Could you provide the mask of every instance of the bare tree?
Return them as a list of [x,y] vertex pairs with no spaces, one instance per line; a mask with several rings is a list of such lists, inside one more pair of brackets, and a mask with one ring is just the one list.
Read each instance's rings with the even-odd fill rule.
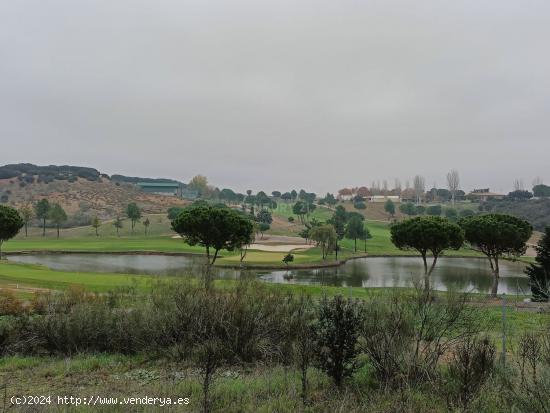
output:
[[514,191],[520,191],[524,190],[524,184],[522,179],[515,178],[513,185]]
[[397,178],[395,178],[394,183],[394,187],[395,195],[400,195],[402,190],[401,181]]
[[383,183],[383,193],[386,197],[388,194],[388,184],[387,180],[384,180]]
[[414,178],[413,185],[417,203],[418,205],[421,201],[421,199],[425,191],[425,178],[421,176],[417,175]]
[[543,183],[542,177],[538,176],[534,178],[532,184],[533,187],[538,185],[542,185]]
[[373,195],[377,195],[379,194],[377,190],[375,181],[373,179],[370,190]]
[[454,169],[452,169],[447,175],[447,182],[448,188],[451,194],[452,203],[454,206],[455,202],[456,192],[458,191],[460,183],[460,180],[458,171]]

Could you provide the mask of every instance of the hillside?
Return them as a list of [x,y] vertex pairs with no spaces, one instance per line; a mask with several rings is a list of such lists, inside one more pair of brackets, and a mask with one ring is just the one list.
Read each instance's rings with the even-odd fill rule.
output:
[[[64,208],[69,216],[69,225],[86,225],[89,218],[97,214],[102,219],[109,219],[122,214],[128,203],[135,202],[142,208],[145,213],[164,213],[171,206],[185,205],[186,202],[171,196],[167,196],[145,193],[132,183],[141,178],[127,177],[116,175],[116,179],[112,179],[108,176],[94,169],[71,166],[54,166],[40,167],[29,164],[17,164],[0,167],[0,203],[18,207],[45,198],[52,202],[57,202]],[[142,178],[146,181],[153,182],[158,181],[150,178]],[[175,181],[159,179],[159,182]]]
[[544,231],[545,227],[550,226],[550,199],[546,198],[534,199],[520,201],[512,200],[504,200],[487,202],[483,206],[483,210],[490,212],[503,213],[510,214],[529,221],[533,226],[535,230]]

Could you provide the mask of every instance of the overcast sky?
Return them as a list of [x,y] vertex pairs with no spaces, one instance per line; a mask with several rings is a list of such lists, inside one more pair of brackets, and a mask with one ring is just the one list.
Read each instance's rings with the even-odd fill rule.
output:
[[460,170],[462,188],[489,187],[496,191],[510,191],[514,178],[522,178],[528,188],[536,175],[550,184],[550,2],[525,0],[379,0],[270,0],[193,0],[0,0],[0,163],[74,164],[94,167],[105,173],[174,178],[186,181],[199,172],[220,188],[282,190],[303,188],[319,192],[334,191],[344,186],[370,185],[372,181],[399,178],[403,183],[417,174],[425,176],[427,185],[445,186],[445,175],[451,167]]

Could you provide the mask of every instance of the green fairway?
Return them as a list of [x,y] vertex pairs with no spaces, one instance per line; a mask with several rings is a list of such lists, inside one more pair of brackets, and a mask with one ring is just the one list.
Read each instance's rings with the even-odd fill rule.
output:
[[[292,209],[294,204],[279,202],[276,209],[274,209],[273,214],[278,215],[287,219],[292,216],[296,222],[299,222],[299,217],[293,213]],[[315,210],[310,213],[309,219],[315,218],[320,221],[325,221],[332,216],[332,212],[328,208],[317,206]]]
[[[111,253],[128,252],[188,253],[204,254],[204,248],[199,246],[190,246],[186,244],[179,238],[172,238],[175,234],[169,228],[167,219],[159,216],[150,216],[151,226],[149,235],[136,231],[132,236],[128,229],[119,237],[112,233],[114,228],[106,235],[100,232],[101,236],[96,236],[92,227],[82,227],[63,230],[59,239],[50,234],[44,237],[40,235],[39,229],[34,228],[27,238],[22,234],[4,244],[3,252],[34,251],[105,252]],[[373,237],[367,241],[366,249],[368,255],[418,255],[413,251],[403,251],[398,249],[391,243],[389,225],[378,221],[366,221],[365,225]],[[253,265],[281,265],[282,259],[287,253],[255,251],[251,250],[243,263]],[[321,262],[320,251],[316,248],[305,251],[296,252],[294,264],[317,264]],[[239,264],[239,252],[222,251],[217,265],[232,265]],[[338,259],[344,259],[354,256],[354,240],[345,239],[340,242],[341,252]],[[464,248],[458,251],[446,251],[445,256],[480,256],[477,252]],[[321,221],[329,218],[331,212],[324,208],[317,208],[312,215]],[[364,255],[364,244],[361,240],[357,242],[357,255]],[[287,212],[291,205],[281,204],[277,207]],[[326,261],[335,260],[334,253]]]
[[134,236],[114,237],[92,237],[50,238],[35,237],[23,238],[19,237],[6,243],[3,249],[5,252],[22,251],[72,251],[95,252],[126,252],[145,251],[168,252],[176,253],[179,252],[200,253],[204,253],[204,248],[197,246],[192,247],[186,244],[180,239],[174,239],[168,236],[151,236],[138,235]]
[[56,271],[39,265],[21,264],[10,263],[4,260],[0,262],[0,286],[4,288],[8,288],[16,290],[20,288],[30,288],[51,289],[58,290],[65,289],[71,286],[80,286],[91,291],[106,291],[125,286],[136,285],[141,288],[145,286],[147,282],[151,282],[156,277],[118,274]]

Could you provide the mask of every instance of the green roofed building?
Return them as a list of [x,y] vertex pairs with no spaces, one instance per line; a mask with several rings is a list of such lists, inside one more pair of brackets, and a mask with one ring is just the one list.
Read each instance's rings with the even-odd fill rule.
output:
[[162,195],[181,197],[182,193],[182,188],[180,184],[175,182],[173,183],[156,183],[142,182],[138,182],[137,185],[144,192]]

